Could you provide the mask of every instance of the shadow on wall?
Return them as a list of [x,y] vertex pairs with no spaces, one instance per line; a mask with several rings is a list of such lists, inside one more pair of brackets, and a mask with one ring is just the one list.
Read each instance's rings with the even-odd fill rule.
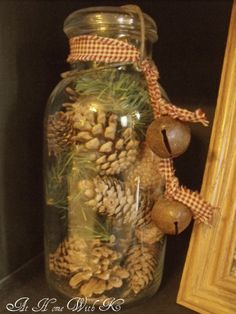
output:
[[[44,11],[43,6],[22,5],[18,1],[6,4],[2,4],[4,14],[5,30],[2,27],[4,46],[7,53],[3,56],[5,64],[3,76],[4,81],[1,85],[5,90],[3,102],[4,110],[1,119],[5,125],[3,138],[1,139],[3,148],[1,152],[3,176],[0,183],[2,191],[2,203],[1,214],[2,218],[0,224],[1,248],[0,279],[8,274],[43,250],[43,195],[42,172],[42,154],[43,116],[47,98],[53,86],[59,80],[55,68],[62,58],[55,53],[55,45],[50,46],[51,32],[57,32],[57,29],[50,24],[50,17],[49,13],[42,21],[41,17]],[[58,22],[57,28],[62,27]],[[62,69],[63,64],[59,64]]]
[[20,265],[36,254],[41,247],[42,237],[42,177],[41,173],[42,169],[42,116],[43,102],[39,103],[42,98],[33,84],[37,84],[38,73],[34,68],[30,66],[26,69],[28,61],[28,56],[25,52],[25,47],[18,47],[17,54],[17,90],[16,99],[9,110],[6,125],[4,161],[4,169],[5,203],[4,208],[5,212],[6,240],[7,244],[6,251],[8,271],[12,271],[15,267],[16,263]]

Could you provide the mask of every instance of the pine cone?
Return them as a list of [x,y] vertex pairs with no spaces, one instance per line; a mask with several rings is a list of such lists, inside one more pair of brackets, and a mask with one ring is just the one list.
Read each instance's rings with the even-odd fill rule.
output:
[[123,182],[113,177],[108,177],[104,176],[102,177],[98,176],[90,180],[81,180],[79,183],[79,193],[82,193],[85,200],[85,205],[93,208],[97,212],[102,215],[106,215],[114,218],[116,222],[117,226],[125,224],[136,226],[141,226],[151,222],[151,209],[153,204],[150,200],[149,196],[142,192],[137,197],[136,193],[132,192],[130,188],[125,186]]
[[61,153],[67,150],[74,142],[73,138],[75,133],[74,132],[71,116],[70,114],[60,111],[48,117],[47,134],[48,149],[49,155],[53,155],[57,156]]
[[136,190],[136,186],[138,182],[140,188],[145,191],[150,193],[153,199],[157,199],[163,193],[164,187],[164,180],[161,176],[159,169],[159,164],[160,158],[153,153],[146,145],[143,145],[141,151],[140,157],[136,160],[135,164],[126,171],[125,176],[125,180],[126,184],[130,186],[132,190]]
[[80,294],[85,297],[91,297],[94,293],[99,295],[114,288],[121,287],[123,284],[123,280],[129,277],[129,272],[119,265],[121,254],[99,240],[86,241],[77,237],[71,237],[62,243],[57,248],[56,252],[50,255],[49,264],[49,269],[60,276],[70,277],[69,282],[70,287],[74,289],[80,289]]
[[98,103],[96,98],[87,97],[78,102],[68,105],[67,103],[66,108],[70,112],[73,117],[73,124],[76,134],[73,139],[74,139],[77,145],[77,149],[78,153],[87,153],[85,152],[95,153],[95,161],[96,168],[100,175],[112,175],[120,173],[129,167],[136,160],[138,152],[139,141],[133,128],[127,125],[123,126],[117,114],[109,113],[102,110],[102,103]]
[[55,252],[49,255],[49,269],[55,273],[60,276],[68,276],[72,273],[78,272],[80,268],[84,269],[87,265],[88,253],[88,245],[84,239],[74,237],[70,237],[69,239],[63,241],[58,247]]
[[142,290],[152,283],[155,278],[155,271],[157,267],[156,253],[157,253],[155,246],[145,246],[141,244],[137,244],[130,249],[127,254],[127,258],[125,262],[125,266],[130,274],[129,280],[129,290],[137,294]]
[[[85,297],[92,297],[94,294],[97,295],[103,294],[105,291],[109,291],[113,289],[114,288],[120,288],[123,284],[123,280],[128,278],[129,276],[129,272],[120,266],[116,265],[105,271],[103,273],[92,278],[88,281],[81,285],[80,290],[80,294]],[[71,281],[74,278],[72,277]]]

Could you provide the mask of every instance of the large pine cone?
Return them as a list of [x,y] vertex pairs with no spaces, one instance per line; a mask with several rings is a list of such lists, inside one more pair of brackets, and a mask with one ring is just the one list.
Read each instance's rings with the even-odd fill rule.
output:
[[77,145],[77,153],[93,153],[96,168],[100,175],[112,175],[117,174],[123,171],[133,164],[137,157],[139,143],[135,132],[126,119],[123,121],[121,117],[113,113],[106,112],[102,110],[102,103],[98,103],[97,98],[87,97],[71,104],[67,104],[66,106],[73,118],[73,124],[76,134],[73,139],[74,139]]
[[69,147],[74,143],[74,139],[75,131],[73,127],[73,122],[69,113],[65,113],[61,111],[59,111],[52,115],[49,115],[48,119],[47,130],[47,134],[48,150],[49,156],[52,155],[58,156],[61,153],[68,150]]
[[127,258],[125,262],[125,266],[130,274],[129,281],[129,291],[135,293],[133,294],[137,294],[142,290],[152,283],[155,278],[155,272],[157,268],[157,261],[156,256],[157,250],[155,245],[145,246],[141,244],[136,244],[135,246],[131,247],[127,254]]
[[102,177],[98,176],[90,180],[81,180],[79,183],[79,190],[78,192],[83,194],[85,205],[93,208],[98,213],[102,215],[106,215],[114,218],[116,222],[117,226],[128,224],[134,226],[141,226],[151,222],[151,209],[153,204],[149,197],[146,193],[140,192],[138,195],[134,192],[121,181],[113,177],[108,177],[104,176]]
[[114,250],[107,244],[102,243],[100,240],[96,240],[86,241],[77,237],[70,237],[62,242],[54,253],[50,254],[49,265],[49,269],[60,276],[70,277],[69,284],[73,289],[79,289],[79,295],[86,297],[92,297],[94,294],[99,295],[114,288],[120,288],[123,284],[123,280],[129,277],[129,272],[119,265],[122,254]]

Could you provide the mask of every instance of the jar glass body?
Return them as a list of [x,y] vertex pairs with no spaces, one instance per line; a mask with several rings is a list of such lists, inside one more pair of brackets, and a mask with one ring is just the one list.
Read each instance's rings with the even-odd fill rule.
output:
[[[47,278],[50,286],[67,298],[80,297],[88,298],[86,302],[99,304],[108,298],[123,299],[126,304],[152,295],[158,290],[162,276],[165,247],[165,237],[153,224],[151,218],[151,210],[154,203],[163,193],[163,181],[158,170],[159,159],[148,148],[145,144],[146,129],[153,119],[153,114],[144,77],[134,65],[116,64],[102,64],[91,62],[77,62],[56,87],[49,98],[45,119],[45,150],[44,154],[45,176],[45,257]],[[133,33],[115,24],[112,31],[112,37],[126,39],[139,47],[139,40]],[[70,28],[70,34],[77,34],[77,25]],[[150,53],[151,43],[147,41],[146,53]],[[111,37],[110,26],[103,35]],[[101,31],[98,26],[98,36]],[[85,11],[83,15],[89,14]]]

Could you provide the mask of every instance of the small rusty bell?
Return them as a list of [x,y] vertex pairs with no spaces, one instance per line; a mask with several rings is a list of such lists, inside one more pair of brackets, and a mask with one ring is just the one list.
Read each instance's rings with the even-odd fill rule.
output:
[[162,158],[169,158],[176,157],[184,153],[189,145],[191,136],[190,133],[190,128],[185,124],[179,121],[167,116],[163,116],[154,120],[149,126],[146,133],[146,141],[151,150],[157,155]]
[[151,215],[153,221],[156,225],[162,232],[167,234],[176,235],[180,233],[187,228],[191,221],[192,217],[191,212],[188,207],[177,201],[165,199],[161,199],[155,203],[152,210]]

